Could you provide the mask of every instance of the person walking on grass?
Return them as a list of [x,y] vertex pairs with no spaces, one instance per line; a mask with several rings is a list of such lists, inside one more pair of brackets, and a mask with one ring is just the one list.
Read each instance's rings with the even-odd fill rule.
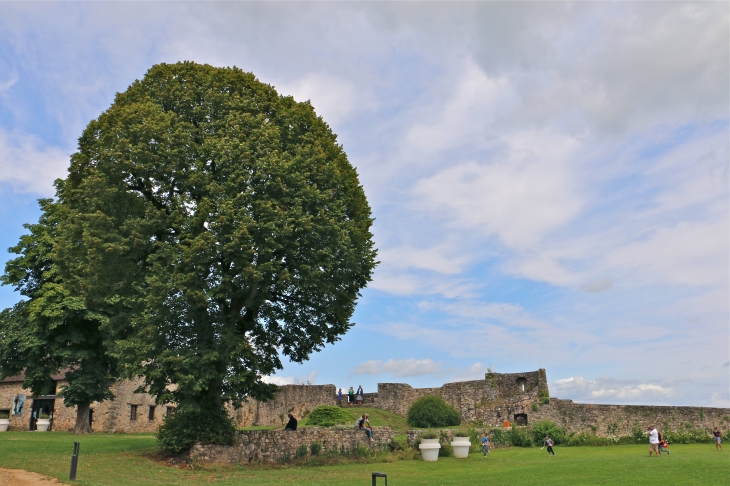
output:
[[550,437],[549,435],[546,435],[543,445],[543,447],[541,447],[541,450],[546,447],[547,447],[547,451],[550,457],[551,456],[555,456],[555,454],[553,450],[554,441]]
[[652,426],[648,426],[649,436],[649,453],[650,457],[654,452],[656,455],[656,457],[660,457],[659,452],[659,442],[658,431]]
[[665,439],[659,431],[658,434],[659,441],[658,448],[658,452],[660,456],[663,452],[666,452],[668,456],[670,454],[670,450],[668,448],[668,443]]
[[713,439],[716,447],[716,451],[718,450],[722,451],[722,441],[721,434],[718,429],[717,427],[713,427]]
[[486,433],[483,433],[481,438],[482,450],[484,457],[486,457],[489,453],[489,440]]

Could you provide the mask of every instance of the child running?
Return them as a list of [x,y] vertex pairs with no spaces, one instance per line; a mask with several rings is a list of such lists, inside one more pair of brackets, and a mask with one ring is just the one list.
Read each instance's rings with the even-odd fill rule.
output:
[[541,450],[546,447],[547,447],[547,451],[550,457],[551,456],[555,456],[555,454],[553,450],[554,441],[551,439],[549,435],[546,435],[543,445],[543,447],[541,447]]
[[482,446],[482,451],[485,458],[489,453],[489,441],[486,433],[483,433],[482,436],[481,440]]
[[722,441],[721,434],[717,428],[718,427],[714,427],[713,430],[713,439],[716,447],[716,451],[718,450],[722,451]]

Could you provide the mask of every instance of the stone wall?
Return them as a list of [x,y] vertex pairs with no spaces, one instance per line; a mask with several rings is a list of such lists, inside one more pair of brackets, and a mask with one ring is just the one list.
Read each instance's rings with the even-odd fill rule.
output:
[[532,404],[539,402],[540,394],[549,395],[545,370],[541,369],[534,372],[503,374],[488,373],[483,380],[449,383],[437,388],[413,388],[409,385],[400,383],[378,383],[378,393],[371,404],[397,415],[405,417],[410,406],[416,399],[429,395],[439,396],[459,412],[463,421],[483,423],[489,425],[502,424],[503,421],[515,421],[515,415],[526,415]]
[[[95,402],[91,404],[92,416],[92,431],[111,432],[156,432],[163,419],[169,405],[163,406],[156,406],[153,397],[145,393],[134,393],[135,389],[141,384],[141,379],[132,381],[128,380],[118,382],[111,387],[116,399],[111,401]],[[0,382],[0,410],[12,409],[13,397],[18,394],[25,395],[25,402],[21,416],[10,416],[11,423],[9,429],[18,431],[29,430],[32,406],[34,401],[33,394],[28,390],[22,388],[22,379],[11,379]],[[58,395],[49,395],[38,398],[47,400],[54,399],[54,409],[52,425],[52,430],[67,431],[74,427],[76,420],[76,407],[64,407],[62,396]],[[132,420],[132,404],[137,406],[136,419]],[[62,390],[64,380],[57,380],[57,391]],[[150,409],[154,405],[153,419],[150,421]]]
[[653,425],[661,431],[674,431],[689,427],[708,429],[717,426],[723,431],[730,427],[730,408],[664,406],[610,405],[578,404],[570,400],[553,399],[546,405],[536,405],[537,411],[529,410],[529,422],[548,419],[565,428],[570,432],[595,432],[598,436],[629,435],[634,427],[645,431],[649,425]]
[[322,405],[336,405],[336,390],[334,385],[285,385],[280,387],[279,391],[271,401],[263,402],[256,400],[252,400],[243,403],[241,407],[232,412],[238,427],[281,425],[285,425],[288,420],[287,414],[291,413],[299,418],[305,417],[316,407]]
[[305,445],[310,452],[312,443],[320,443],[322,453],[333,450],[338,451],[342,448],[349,451],[359,445],[370,447],[380,447],[392,442],[395,433],[388,427],[373,427],[373,436],[375,443],[371,443],[364,432],[353,428],[346,429],[338,428],[311,428],[307,427],[293,432],[280,430],[254,430],[238,431],[237,444],[231,446],[209,445],[197,444],[191,448],[190,455],[191,459],[199,462],[241,464],[257,462],[270,464],[280,462],[286,457],[294,458],[297,448]]

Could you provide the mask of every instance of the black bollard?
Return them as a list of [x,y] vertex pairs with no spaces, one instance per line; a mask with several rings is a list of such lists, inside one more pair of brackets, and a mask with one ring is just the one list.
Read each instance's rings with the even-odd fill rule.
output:
[[80,447],[80,442],[74,442],[74,449],[71,461],[71,465],[69,477],[69,480],[72,481],[76,480],[76,476],[78,460],[78,456]]
[[373,472],[372,475],[372,486],[376,486],[377,482],[377,477],[381,477],[385,478],[385,486],[387,486],[388,482],[387,481],[387,474],[380,472]]

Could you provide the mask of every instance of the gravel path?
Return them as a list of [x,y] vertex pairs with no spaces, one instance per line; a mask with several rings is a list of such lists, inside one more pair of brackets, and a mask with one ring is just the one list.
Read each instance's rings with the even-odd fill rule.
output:
[[13,469],[6,469],[0,468],[0,485],[25,486],[59,486],[63,484],[57,481],[55,478],[51,479],[36,473]]

